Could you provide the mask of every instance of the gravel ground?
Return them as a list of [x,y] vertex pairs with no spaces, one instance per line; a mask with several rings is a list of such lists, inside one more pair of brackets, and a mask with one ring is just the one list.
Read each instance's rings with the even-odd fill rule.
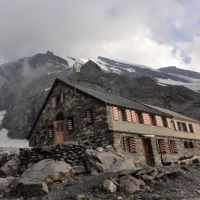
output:
[[[64,183],[55,183],[51,186],[51,190],[48,194],[41,197],[34,197],[28,199],[35,200],[71,200],[75,199],[80,200],[139,200],[188,200],[200,200],[200,164],[192,164],[194,165],[182,166],[178,166],[172,167],[180,169],[179,173],[166,176],[159,180],[153,181],[150,183],[143,186],[139,192],[131,195],[118,190],[116,193],[112,194],[107,192],[103,190],[102,185],[103,181],[109,178],[113,178],[117,180],[118,174],[104,174],[97,176],[85,175],[77,176],[69,182]],[[4,198],[4,200],[15,200],[13,199],[24,200],[28,198],[12,198]]]

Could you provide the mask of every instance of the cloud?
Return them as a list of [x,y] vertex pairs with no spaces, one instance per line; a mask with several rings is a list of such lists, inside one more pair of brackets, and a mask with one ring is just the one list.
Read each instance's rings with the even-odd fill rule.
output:
[[68,0],[0,0],[0,61],[10,61],[22,57],[45,51],[50,50],[63,57],[71,56],[85,58],[93,58],[99,56],[105,56],[125,60],[130,62],[148,65],[154,67],[159,67],[171,65],[175,65],[183,68],[197,70],[200,63],[199,57],[198,59],[200,30],[200,14],[198,11],[200,6],[198,0],[185,1],[175,0],[156,0],[152,1],[146,0],[103,0],[99,1],[87,0],[76,0],[72,1]]

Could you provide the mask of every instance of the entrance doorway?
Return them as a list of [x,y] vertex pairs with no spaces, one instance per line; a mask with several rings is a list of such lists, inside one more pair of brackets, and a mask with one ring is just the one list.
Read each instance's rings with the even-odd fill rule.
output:
[[54,131],[54,144],[63,144],[65,141],[64,126],[64,117],[62,113],[59,113],[56,117],[53,123]]
[[144,155],[145,157],[146,163],[151,166],[155,166],[155,163],[153,151],[151,140],[150,138],[143,138]]

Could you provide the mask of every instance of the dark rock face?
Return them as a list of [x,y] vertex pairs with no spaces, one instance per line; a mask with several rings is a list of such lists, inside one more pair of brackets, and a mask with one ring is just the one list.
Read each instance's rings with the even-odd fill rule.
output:
[[[67,61],[49,52],[42,54],[38,54],[32,57],[28,57],[12,63],[5,64],[0,66],[0,110],[8,110],[2,125],[10,131],[8,136],[15,138],[25,138],[30,130],[34,120],[36,117],[46,96],[56,77],[69,81],[74,81],[72,69]],[[155,77],[166,78],[170,78],[170,75],[165,72],[153,71],[147,68],[142,68],[139,66],[135,66],[124,64],[121,62],[117,62],[101,57],[101,60],[107,62],[107,67],[111,67],[114,65],[125,72],[121,74],[104,72],[96,63],[89,62],[82,67],[80,73],[75,74],[76,83],[79,84],[106,91],[111,90],[112,93],[126,97],[130,99],[137,100],[142,102],[167,108],[200,120],[199,114],[200,110],[200,94],[181,86],[167,86],[165,87],[158,85],[154,79]],[[124,69],[129,69],[130,67],[137,72],[130,72]],[[186,82],[181,78],[175,77],[176,80]],[[198,78],[198,75],[193,74],[190,76]]]

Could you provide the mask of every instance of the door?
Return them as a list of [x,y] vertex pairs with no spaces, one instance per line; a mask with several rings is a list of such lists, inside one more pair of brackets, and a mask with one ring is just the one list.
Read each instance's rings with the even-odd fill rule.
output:
[[155,166],[155,163],[153,151],[151,140],[150,138],[143,138],[144,155],[145,157],[146,163],[151,166]]
[[64,120],[57,120],[53,122],[54,128],[54,144],[63,144],[65,141],[64,126]]

